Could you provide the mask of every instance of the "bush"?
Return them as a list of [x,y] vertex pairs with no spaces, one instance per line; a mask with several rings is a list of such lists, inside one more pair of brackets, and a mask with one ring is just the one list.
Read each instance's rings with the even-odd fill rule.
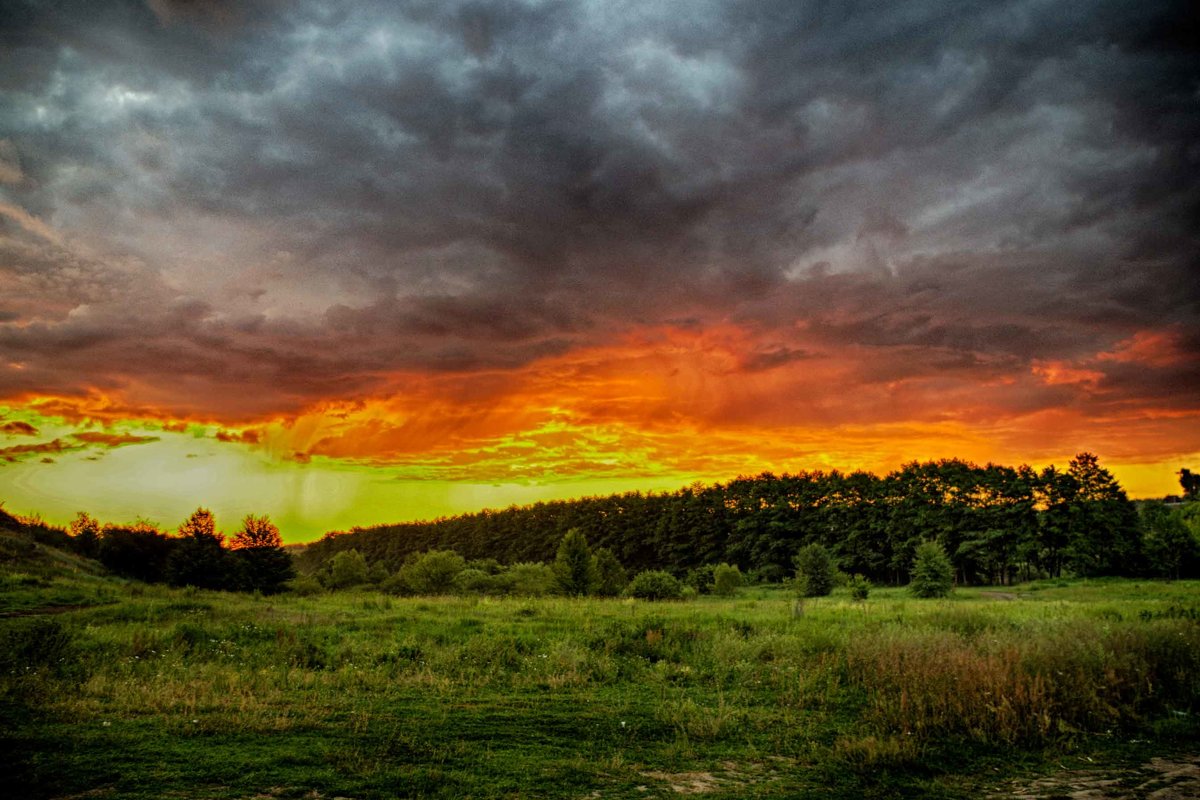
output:
[[336,589],[348,588],[369,582],[369,569],[363,556],[355,548],[335,554],[329,565],[329,571],[325,581],[327,588]]
[[457,574],[454,581],[454,586],[457,591],[464,594],[479,594],[502,593],[504,589],[503,581],[498,581],[496,577],[483,570],[472,567],[467,567]]
[[742,582],[742,575],[738,567],[724,563],[715,567],[713,571],[713,592],[719,595],[726,596],[734,594]]
[[850,592],[851,598],[856,601],[863,601],[867,599],[872,585],[870,581],[861,574],[854,574],[847,582],[847,586]]
[[450,594],[454,591],[456,578],[466,569],[466,563],[462,556],[451,550],[432,550],[409,558],[396,574],[396,580],[387,582],[389,586],[403,594],[432,595]]
[[310,596],[319,594],[325,590],[322,584],[314,577],[310,575],[302,575],[293,579],[286,584],[286,589],[294,594],[301,596]]
[[554,593],[558,587],[556,575],[552,568],[542,563],[518,563],[510,566],[502,576],[507,587],[509,593],[519,596],[542,596]]
[[954,569],[943,548],[935,542],[925,542],[916,548],[909,589],[918,598],[936,598],[948,596],[953,586]]
[[681,599],[683,592],[683,585],[674,577],[665,571],[653,570],[648,570],[640,573],[632,580],[624,593],[628,596],[648,600],[664,600]]
[[832,557],[824,547],[818,544],[810,544],[799,551],[793,560],[796,570],[796,587],[799,594],[804,597],[828,596],[833,590],[836,570]]

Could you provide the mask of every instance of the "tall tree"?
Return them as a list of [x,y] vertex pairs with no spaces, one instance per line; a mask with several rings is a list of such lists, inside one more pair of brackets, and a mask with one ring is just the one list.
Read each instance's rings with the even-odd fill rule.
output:
[[571,529],[563,537],[558,548],[554,565],[554,570],[561,590],[567,595],[576,596],[588,595],[591,591],[594,581],[594,570],[591,550],[584,535],[577,529]]

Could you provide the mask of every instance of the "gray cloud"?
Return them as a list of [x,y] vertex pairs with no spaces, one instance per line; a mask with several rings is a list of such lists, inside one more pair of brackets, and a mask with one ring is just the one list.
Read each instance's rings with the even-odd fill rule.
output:
[[[612,2],[180,3],[153,0],[47,8],[35,3],[4,4],[0,48],[0,196],[62,236],[56,242],[7,216],[0,241],[0,359],[26,368],[0,372],[0,394],[154,385],[188,387],[167,405],[254,413],[301,407],[315,397],[370,392],[389,370],[512,367],[647,324],[732,321],[764,333],[770,343],[744,358],[747,368],[766,369],[803,357],[810,342],[788,340],[798,321],[820,344],[933,349],[949,355],[909,368],[951,371],[984,364],[1024,368],[1041,359],[1085,359],[1147,328],[1195,329],[1200,261],[1200,114],[1197,22],[1188,2],[959,3]],[[1146,392],[1196,390],[1196,341],[1183,338],[1180,368],[1147,386]]]

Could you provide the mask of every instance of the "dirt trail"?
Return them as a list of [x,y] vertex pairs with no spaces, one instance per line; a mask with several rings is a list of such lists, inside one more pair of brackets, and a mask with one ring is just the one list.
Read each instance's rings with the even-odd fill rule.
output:
[[0,612],[0,618],[22,617],[61,614],[83,609],[95,608],[101,605],[108,605],[106,604],[62,604],[64,605],[45,606],[41,607]]
[[1024,784],[1016,784],[1008,791],[990,796],[991,800],[1108,800],[1195,800],[1200,797],[1200,755],[1169,758],[1155,758],[1139,767],[1117,772],[1106,770],[1069,770]]

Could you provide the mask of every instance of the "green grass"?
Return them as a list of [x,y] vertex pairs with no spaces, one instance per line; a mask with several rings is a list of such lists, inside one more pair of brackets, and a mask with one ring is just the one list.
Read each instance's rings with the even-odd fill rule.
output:
[[0,620],[7,652],[26,654],[0,678],[0,772],[16,796],[133,798],[376,797],[670,797],[683,787],[710,797],[976,797],[1008,780],[1082,760],[1122,763],[1194,744],[1200,685],[1200,623],[1179,610],[1200,607],[1200,584],[1109,581],[1034,584],[1004,589],[1019,599],[998,599],[978,590],[961,590],[946,601],[918,601],[895,589],[875,589],[866,603],[853,603],[840,591],[797,608],[790,593],[768,588],[746,588],[739,596],[670,603],[567,599],[395,598],[369,592],[270,598],[148,587],[62,571],[46,586],[0,583],[0,608],[54,606],[70,585],[92,606],[52,615]]

